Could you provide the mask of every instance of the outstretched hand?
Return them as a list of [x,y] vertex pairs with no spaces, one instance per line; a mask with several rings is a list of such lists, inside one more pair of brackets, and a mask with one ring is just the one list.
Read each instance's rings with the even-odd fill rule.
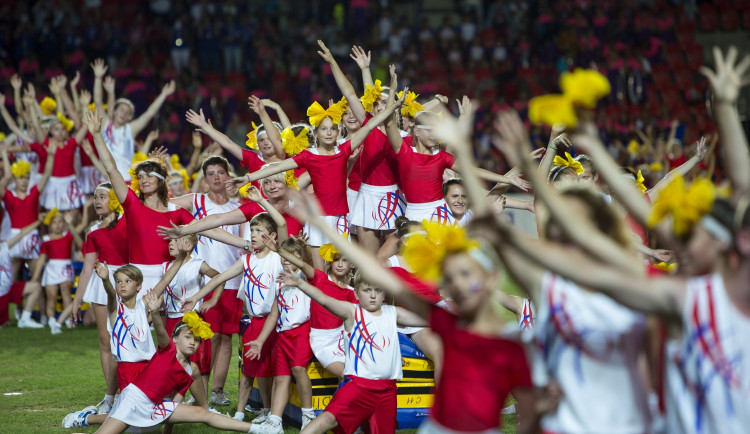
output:
[[263,200],[263,196],[259,190],[256,186],[253,185],[247,189],[246,192],[246,196],[252,201],[257,203]]
[[197,131],[205,133],[204,129],[208,124],[205,116],[202,109],[197,113],[191,109],[186,112],[186,120],[191,124],[197,127]]
[[148,291],[143,297],[143,302],[147,307],[149,311],[158,314],[159,310],[163,304],[163,298],[157,295],[155,291]]
[[737,100],[741,88],[750,82],[750,77],[742,77],[750,66],[750,56],[745,56],[739,63],[735,65],[738,56],[738,52],[736,46],[730,46],[725,58],[719,47],[714,47],[713,52],[715,64],[715,72],[706,66],[702,66],[699,70],[708,80],[711,86],[716,102],[724,102],[730,104],[734,104]]
[[267,234],[263,234],[262,237],[263,244],[270,250],[274,252],[278,252],[278,244],[276,239],[271,237]]
[[102,118],[100,114],[96,114],[91,110],[89,109],[84,112],[83,120],[82,121],[92,135],[95,134],[100,133],[101,129],[101,124]]
[[352,46],[352,54],[349,55],[356,63],[361,70],[369,68],[371,61],[371,54],[370,50],[365,53],[364,49],[360,46]]
[[106,262],[103,263],[99,261],[98,260],[95,264],[95,271],[98,276],[102,279],[108,279],[109,277],[109,271]]
[[316,41],[321,49],[317,52],[323,59],[324,60],[329,63],[333,63],[334,59],[330,51],[326,46],[321,40]]
[[248,106],[256,115],[260,116],[262,110],[265,110],[265,107],[263,101],[253,94],[252,96],[248,97]]
[[162,94],[166,96],[170,96],[171,95],[175,92],[176,88],[176,84],[175,80],[172,80],[163,86],[162,90]]
[[102,58],[99,58],[94,60],[94,62],[90,64],[91,67],[94,73],[96,78],[103,78],[106,73],[108,68]]
[[182,236],[181,227],[170,221],[171,227],[161,226],[157,226],[157,233],[165,239],[178,239]]

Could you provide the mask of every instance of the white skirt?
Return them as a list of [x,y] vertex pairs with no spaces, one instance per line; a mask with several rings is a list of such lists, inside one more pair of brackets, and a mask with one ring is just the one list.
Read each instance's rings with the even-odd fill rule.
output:
[[75,175],[64,177],[50,177],[48,182],[40,198],[40,202],[41,206],[47,209],[52,209],[56,207],[61,211],[76,209],[82,207],[83,203],[83,195]]
[[[345,215],[339,216],[324,216],[322,217],[328,224],[332,228],[340,235],[345,234],[349,235],[349,227],[347,219]],[[319,247],[330,242],[330,240],[326,237],[316,228],[306,223],[305,228],[305,232],[308,234],[309,238],[308,242],[311,247]]]
[[439,209],[445,205],[445,202],[442,198],[441,200],[424,203],[407,203],[407,206],[405,216],[411,221],[421,222],[425,220],[429,222],[435,216],[439,214]]
[[350,207],[351,213],[351,225],[376,230],[391,230],[395,229],[395,220],[404,214],[406,207],[406,203],[399,193],[398,185],[384,186],[374,186],[362,184],[353,207]]
[[426,327],[397,327],[397,332],[405,335],[410,336],[424,329]]
[[80,168],[80,171],[78,181],[82,194],[93,194],[97,186],[102,183],[108,180],[93,166],[85,166]]
[[347,188],[346,192],[348,208],[349,208],[349,212],[347,215],[347,219],[349,223],[349,229],[351,235],[357,235],[356,227],[352,226],[351,224],[354,206],[358,193],[358,191],[355,191],[349,188]]
[[[8,250],[11,258],[34,259],[38,259],[40,252],[41,240],[36,229],[34,229]],[[11,228],[9,232],[9,240],[21,233],[22,229]]]
[[73,267],[72,260],[68,259],[50,259],[45,266],[41,282],[42,286],[53,285],[57,285],[64,282],[73,282],[75,278],[75,275]]
[[143,281],[141,289],[138,293],[136,299],[139,300],[147,293],[156,286],[163,276],[164,274],[164,266],[160,264],[153,265],[131,264],[139,269],[143,275]]
[[316,358],[324,367],[328,367],[331,363],[338,362],[344,363],[345,359],[344,338],[344,328],[343,325],[336,329],[315,329],[313,327],[310,331],[310,345]]
[[[83,300],[84,302],[107,306],[108,297],[104,287],[102,279],[93,271],[90,279],[84,293]],[[118,265],[108,265],[110,282],[111,282],[114,289],[114,271],[121,266]]]
[[[122,391],[110,410],[107,418],[113,418],[123,422],[134,428],[155,428],[169,418],[174,410],[179,404],[172,401],[164,401],[158,404],[153,403],[136,385],[130,384]],[[127,432],[145,432],[149,430],[138,430],[128,429]]]
[[[460,434],[465,432],[459,431],[452,430],[441,425],[436,421],[430,417],[421,424],[416,434]],[[477,431],[471,433],[478,434],[500,434],[500,430],[496,429],[488,429],[490,430]]]

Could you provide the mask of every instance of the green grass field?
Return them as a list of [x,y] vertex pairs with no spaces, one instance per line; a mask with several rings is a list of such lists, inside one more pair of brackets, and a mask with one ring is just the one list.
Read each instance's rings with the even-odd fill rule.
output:
[[[62,418],[70,412],[98,403],[104,395],[104,382],[100,367],[96,329],[79,326],[74,329],[63,329],[63,334],[55,336],[51,335],[48,328],[36,330],[15,328],[15,320],[10,320],[12,324],[0,329],[0,432],[13,433],[94,433],[97,427],[77,428],[65,431],[61,426]],[[175,425],[173,433],[208,433],[217,431],[207,426],[195,424]],[[235,405],[237,394],[237,370],[232,367],[225,387]],[[515,416],[505,416],[505,432],[515,433]],[[234,414],[234,406],[217,406],[218,411]],[[298,429],[288,428],[285,433],[297,433]],[[403,434],[416,432],[414,430],[399,430]]]

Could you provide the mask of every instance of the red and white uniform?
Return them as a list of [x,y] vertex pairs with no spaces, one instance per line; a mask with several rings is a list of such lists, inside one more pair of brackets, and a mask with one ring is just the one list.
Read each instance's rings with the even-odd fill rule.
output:
[[[0,298],[5,296],[9,293],[13,283],[12,266],[12,261],[8,247],[5,242],[0,242]],[[3,312],[7,313],[7,309]]]
[[[180,310],[184,301],[188,298],[198,293],[201,288],[201,274],[200,270],[204,261],[200,258],[191,255],[189,260],[181,266],[174,278],[167,286],[163,294],[166,314],[168,318],[178,319],[182,318],[184,314]],[[163,264],[165,274],[174,263],[174,261]],[[196,308],[201,304],[196,303]]]
[[278,337],[272,351],[273,376],[292,375],[291,368],[297,366],[306,367],[313,356],[309,338],[310,332],[310,309],[311,299],[297,287],[291,286],[283,286],[279,281],[279,289],[276,296],[277,304],[280,315],[276,325]]
[[159,235],[156,231],[158,226],[165,226],[169,227],[171,222],[180,225],[189,224],[194,220],[188,211],[170,204],[167,212],[159,212],[149,208],[141,202],[135,193],[129,189],[125,200],[122,204],[127,221],[127,235],[129,254],[129,263],[138,267],[143,273],[143,282],[142,289],[139,293],[139,297],[152,289],[158,282],[163,274],[161,265],[171,259],[169,252],[169,242]]
[[[78,151],[80,162],[80,170],[78,176],[78,181],[82,194],[93,194],[97,186],[103,182],[107,182],[104,176],[94,165],[90,157],[79,146]],[[93,144],[94,143],[93,136],[89,133],[87,133],[87,138],[92,145],[93,152],[98,158],[98,152]]]
[[[225,270],[235,263],[242,253],[241,249],[211,239],[200,235],[198,244],[195,249],[198,256],[204,260],[210,267],[216,270]],[[199,220],[211,215],[220,214],[232,211],[240,207],[239,202],[231,199],[226,203],[221,205],[212,202],[207,194],[193,194],[193,217]],[[230,234],[240,237],[240,225],[219,226]],[[231,279],[225,283],[225,289],[235,290],[239,287],[240,279],[240,275],[238,277]]]
[[535,309],[532,303],[529,299],[524,299],[521,312],[521,317],[519,321],[519,325],[522,330],[529,330],[533,328],[534,322],[534,313]]
[[170,400],[174,394],[184,395],[193,381],[191,366],[183,367],[177,359],[176,348],[170,339],[168,347],[158,349],[151,360],[145,368],[130,385],[125,388],[113,405],[108,417],[116,419],[134,427],[144,428],[156,426],[169,418],[178,404]]
[[356,303],[353,329],[347,330],[346,349],[346,359],[344,373],[346,379],[344,383],[335,393],[325,411],[334,415],[341,429],[347,433],[352,433],[362,424],[367,422],[371,433],[394,433],[396,428],[396,380],[402,379],[401,355],[397,331],[397,315],[395,306],[386,305],[382,306],[380,315],[373,315]]
[[41,282],[43,286],[52,285],[56,285],[68,281],[72,282],[75,277],[71,258],[74,239],[72,234],[68,230],[59,239],[51,239],[48,235],[44,235],[39,254],[48,254],[48,261],[45,265]]
[[455,162],[455,158],[447,152],[441,151],[434,152],[432,155],[420,154],[412,147],[413,141],[413,135],[404,138],[399,152],[395,156],[398,169],[398,175],[403,194],[407,203],[406,217],[414,221],[430,220],[436,209],[445,204],[442,193],[443,177],[444,169],[450,169]]
[[[291,215],[285,212],[281,216],[286,220],[288,234],[291,236],[298,236],[305,227],[305,224],[301,222]],[[251,202],[238,207],[243,214],[248,222],[256,215],[260,213],[267,212],[255,202]],[[248,230],[245,234],[249,234]],[[249,235],[245,238],[249,239]]]
[[107,147],[110,151],[115,161],[118,170],[126,182],[131,180],[129,172],[135,151],[135,141],[130,123],[115,129],[113,121],[109,121],[102,130],[102,136]]
[[667,350],[667,432],[718,433],[745,433],[750,425],[750,341],[747,336],[750,329],[750,318],[737,309],[728,295],[720,273],[688,279],[685,301],[682,311],[682,335],[680,340],[669,342]]
[[[79,146],[75,138],[70,138],[63,146],[58,148],[54,156],[54,163],[51,176],[41,196],[40,200],[43,207],[50,209],[57,207],[61,211],[79,208],[83,205],[83,195],[75,175],[75,157]],[[43,172],[48,156],[47,149],[49,145],[49,140],[47,137],[42,144],[33,143],[28,146],[38,155],[40,164],[39,169]]]
[[639,356],[643,350],[645,333],[645,319],[642,315],[624,307],[603,294],[590,293],[556,275],[549,273],[544,277],[533,329],[538,353],[534,372],[536,384],[545,384],[548,376],[558,382],[563,392],[563,397],[555,412],[542,418],[542,429],[551,432],[584,433],[608,431],[615,426],[621,432],[647,432],[649,428],[649,414],[647,394],[637,368]]
[[456,220],[455,216],[446,203],[439,206],[434,210],[430,220],[431,222],[438,223],[445,225],[451,225],[465,227],[473,218],[473,213],[470,209],[466,211],[460,220]]
[[530,388],[532,384],[524,348],[517,342],[499,337],[480,336],[460,327],[458,317],[438,307],[432,307],[430,317],[430,328],[441,337],[444,349],[444,365],[439,384],[435,391],[431,418],[420,427],[420,433],[473,432],[498,432],[499,415],[510,392],[517,388]]
[[[124,216],[120,216],[114,228],[96,228],[92,227],[92,231],[88,234],[82,248],[83,254],[95,252],[99,261],[108,265],[111,283],[115,288],[114,275],[116,269],[128,263],[127,223]],[[92,273],[82,301],[102,305],[107,305],[107,295],[102,282],[96,273]]]
[[[443,299],[440,295],[437,285],[426,282],[418,278],[404,268],[401,267],[399,257],[395,255],[389,258],[389,264],[390,270],[394,272],[407,287],[416,295],[432,304],[442,303]],[[398,332],[410,336],[424,329],[424,327],[414,327],[409,326],[398,328]]]
[[[324,217],[331,227],[340,234],[349,234],[348,223],[346,216],[349,211],[346,195],[347,181],[347,162],[352,153],[350,141],[340,146],[335,146],[335,155],[320,155],[316,148],[307,149],[292,158],[299,168],[307,169],[311,177],[311,181],[315,194],[322,206]],[[310,246],[318,247],[329,242],[318,230],[308,225],[307,230],[309,237]]]
[[[12,238],[19,234],[24,227],[37,221],[40,202],[40,195],[36,185],[31,187],[25,198],[19,199],[11,189],[7,189],[3,198],[3,203],[7,211],[10,220],[11,228],[8,239]],[[34,229],[10,249],[11,258],[36,259],[39,255],[41,240],[36,229]]]
[[[345,359],[344,330],[343,321],[316,302],[312,302],[310,306],[310,345],[317,360],[325,367],[334,362],[344,363]],[[358,303],[353,288],[349,286],[342,288],[335,283],[327,274],[319,270],[316,270],[311,284],[319,289],[327,295],[338,300]]]
[[[395,219],[405,214],[406,203],[399,191],[395,174],[392,170],[394,154],[388,138],[383,132],[376,128],[367,137],[362,144],[363,148],[355,165],[361,176],[361,184],[354,207],[351,211],[351,221],[353,225],[378,230],[390,230],[395,228]],[[368,116],[363,125],[370,121],[372,117]]]
[[[246,345],[258,338],[272,306],[276,295],[277,284],[276,279],[283,270],[281,263],[281,257],[276,252],[270,252],[264,257],[259,259],[255,253],[246,255],[240,258],[243,262],[243,277],[237,297],[244,302],[246,310],[251,318],[250,324],[243,336],[243,343]],[[275,329],[263,346],[259,360],[250,360],[243,355],[243,373],[249,377],[268,377],[272,376],[271,367],[271,350],[275,343],[277,335]]]
[[155,351],[154,343],[150,331],[145,305],[142,300],[137,300],[134,308],[130,309],[123,304],[118,294],[114,325],[108,320],[108,329],[110,333],[110,343],[112,353],[118,361],[127,362],[135,362],[151,359]]

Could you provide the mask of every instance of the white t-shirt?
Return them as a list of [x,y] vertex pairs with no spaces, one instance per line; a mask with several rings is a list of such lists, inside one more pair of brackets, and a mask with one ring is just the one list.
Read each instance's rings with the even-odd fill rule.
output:
[[264,258],[258,258],[255,253],[248,255],[243,255],[241,259],[243,262],[243,274],[241,283],[236,297],[244,301],[246,312],[251,316],[256,317],[264,317],[270,312],[276,293],[277,284],[276,279],[283,270],[280,254],[273,252],[269,252]]
[[398,380],[402,378],[401,354],[399,341],[397,333],[397,316],[396,307],[389,305],[382,305],[380,315],[374,315],[355,303],[355,313],[353,329],[345,331],[345,349],[346,353],[344,375],[351,375],[368,379],[393,379]]
[[556,275],[549,273],[544,276],[540,299],[537,304],[533,331],[538,351],[534,352],[534,380],[537,385],[545,384],[548,376],[559,383],[563,391],[563,398],[555,412],[543,417],[542,426],[544,431],[573,433],[614,432],[632,433],[649,431],[649,413],[647,403],[647,394],[637,368],[639,356],[644,346],[645,320],[642,315],[622,306],[603,294],[588,292]]
[[681,339],[670,341],[667,346],[667,386],[666,391],[667,413],[667,432],[720,433],[747,433],[750,427],[750,318],[738,311],[728,296],[721,275],[715,274],[688,279],[686,296],[682,314],[683,329]]
[[[242,254],[242,250],[238,248],[212,239],[207,237],[200,236],[198,244],[195,250],[196,254],[212,268],[220,272],[227,269],[233,265]],[[195,194],[193,198],[193,216],[197,219],[202,219],[210,215],[220,214],[232,211],[239,208],[240,204],[236,201],[231,199],[226,203],[222,205],[215,204],[209,199],[208,194]],[[225,289],[231,289],[236,290],[239,286],[241,279],[241,275],[229,280],[225,283]],[[240,225],[219,226],[234,236],[240,237]],[[211,279],[205,278],[204,284]]]
[[10,292],[10,289],[13,283],[13,271],[12,262],[7,244],[4,242],[0,242],[0,297],[4,296]]
[[[295,286],[283,286],[282,282],[278,283],[279,289],[277,292],[277,303],[280,315],[276,327],[277,332],[282,332],[296,328],[310,320],[310,310],[311,298]],[[300,271],[298,274],[304,275]]]
[[116,129],[113,122],[110,120],[102,130],[102,136],[115,161],[118,170],[126,181],[132,180],[128,171],[131,167],[135,149],[134,145],[135,141],[132,132],[131,124],[124,125]]
[[[166,313],[169,318],[179,318],[184,315],[180,311],[184,300],[198,293],[201,287],[201,278],[200,269],[204,261],[200,258],[192,256],[187,263],[183,264],[171,282],[167,286],[163,294]],[[163,263],[165,274],[175,261]],[[197,308],[201,303],[196,303]]]
[[146,360],[150,360],[156,351],[150,330],[145,305],[141,299],[137,299],[134,309],[127,308],[121,301],[118,294],[114,326],[112,324],[108,314],[107,325],[110,336],[111,353],[121,362],[136,362]]

